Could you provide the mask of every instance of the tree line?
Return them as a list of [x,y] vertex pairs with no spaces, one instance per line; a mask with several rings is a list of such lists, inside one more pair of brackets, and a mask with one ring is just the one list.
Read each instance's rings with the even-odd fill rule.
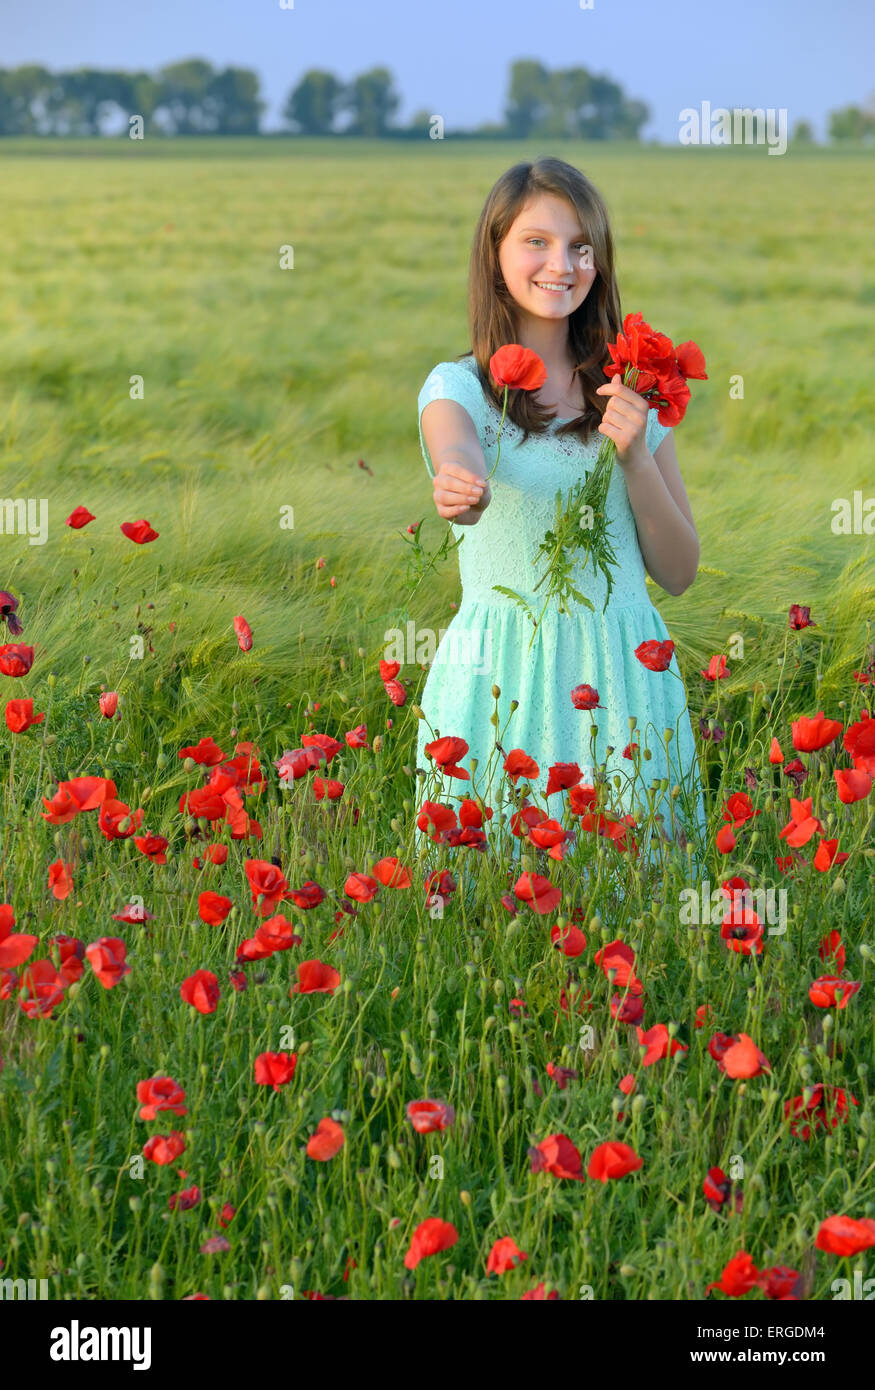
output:
[[[86,68],[53,73],[35,64],[0,70],[0,136],[76,136],[128,135],[130,119],[140,116],[149,131],[166,136],[262,134],[261,123],[266,104],[260,96],[260,78],[254,70],[238,67],[215,68],[203,59],[190,59],[164,66],[155,73]],[[617,82],[578,66],[551,72],[535,60],[518,60],[511,65],[503,121],[479,125],[452,135],[638,140],[652,112],[644,102],[628,97]],[[299,135],[420,136],[442,116],[423,107],[404,126],[395,120],[400,101],[390,70],[377,66],[345,83],[327,70],[309,69],[289,92],[280,114],[285,132]],[[829,139],[875,141],[875,101],[862,108],[852,106],[830,113]],[[812,140],[811,126],[799,120],[793,138]]]

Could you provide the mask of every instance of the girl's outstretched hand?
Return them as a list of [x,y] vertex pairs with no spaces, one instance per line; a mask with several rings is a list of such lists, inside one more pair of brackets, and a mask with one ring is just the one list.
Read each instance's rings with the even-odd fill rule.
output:
[[617,452],[617,461],[622,465],[633,465],[644,460],[649,454],[646,441],[646,431],[649,408],[648,401],[631,388],[622,384],[618,376],[597,388],[596,393],[610,397],[601,423],[597,430],[614,442]]
[[491,501],[491,490],[488,483],[484,478],[456,463],[447,463],[442,465],[433,479],[434,502],[439,516],[448,520],[453,520],[468,510],[481,515]]

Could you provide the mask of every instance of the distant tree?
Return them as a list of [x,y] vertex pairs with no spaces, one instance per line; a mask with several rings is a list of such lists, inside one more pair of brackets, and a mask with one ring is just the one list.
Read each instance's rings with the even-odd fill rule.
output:
[[535,133],[551,110],[551,79],[545,67],[535,60],[517,60],[511,66],[510,83],[505,115],[508,134],[518,138],[524,138]]
[[127,115],[137,115],[148,121],[153,117],[161,98],[161,86],[156,77],[144,71],[124,74],[124,99],[120,103]]
[[28,135],[49,133],[51,128],[50,108],[56,98],[58,79],[46,69],[38,65],[23,65],[14,69],[0,70],[0,135]]
[[204,102],[204,115],[207,127],[211,132],[222,135],[249,135],[258,134],[261,114],[266,104],[258,97],[260,81],[257,73],[251,70],[237,67],[227,67],[209,80]]
[[333,133],[335,122],[340,106],[344,85],[330,72],[317,69],[309,69],[290,93],[282,112],[283,120],[298,133],[305,135],[321,135]]
[[828,133],[830,140],[838,142],[849,141],[870,142],[875,134],[875,113],[852,105],[829,113]]
[[170,126],[170,133],[180,135],[203,133],[207,126],[206,104],[210,84],[216,75],[211,63],[198,59],[192,59],[164,66],[157,74],[158,90],[158,101],[155,114],[165,113]]
[[806,144],[814,143],[814,137],[813,128],[807,120],[801,119],[796,121],[791,134],[791,143]]
[[128,93],[119,73],[109,70],[81,68],[58,74],[50,102],[50,115],[53,132],[60,135],[82,136],[101,135],[104,118],[113,109],[123,105]]
[[506,116],[508,133],[518,137],[531,135],[542,139],[572,137],[594,140],[639,139],[641,127],[650,119],[650,110],[643,102],[626,99],[620,86],[607,77],[592,74],[581,66],[549,72],[539,63],[525,59],[512,64]]
[[400,98],[393,88],[392,74],[386,67],[375,67],[353,79],[344,89],[339,102],[341,110],[351,113],[351,120],[344,133],[373,137],[378,137],[389,133],[391,119],[400,104]]

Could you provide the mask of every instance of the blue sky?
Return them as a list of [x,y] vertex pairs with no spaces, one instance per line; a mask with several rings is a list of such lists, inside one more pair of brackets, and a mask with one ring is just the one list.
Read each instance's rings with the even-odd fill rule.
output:
[[293,9],[281,9],[278,0],[25,0],[0,0],[0,62],[5,68],[36,61],[53,70],[82,66],[154,69],[170,61],[200,56],[219,66],[234,64],[257,69],[268,105],[264,124],[275,127],[286,92],[309,67],[327,68],[344,81],[371,66],[386,65],[403,100],[398,115],[402,121],[424,107],[445,119],[446,132],[502,116],[511,61],[536,57],[551,69],[578,64],[619,81],[627,95],[647,101],[654,115],[643,135],[675,143],[681,109],[700,105],[786,108],[789,128],[802,116],[811,122],[818,140],[824,137],[827,111],[851,103],[863,105],[875,88],[871,57],[875,49],[875,7],[870,0],[732,0],[695,7],[686,0],[592,0],[592,9],[580,9],[580,0],[295,0]]

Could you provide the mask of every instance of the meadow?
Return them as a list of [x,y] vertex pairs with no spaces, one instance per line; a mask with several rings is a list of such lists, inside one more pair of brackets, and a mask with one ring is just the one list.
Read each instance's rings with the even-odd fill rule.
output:
[[[44,499],[45,534],[0,533],[0,584],[23,627],[0,640],[33,647],[30,669],[0,673],[3,703],[32,699],[39,723],[3,730],[0,949],[0,1279],[47,1279],[52,1299],[694,1299],[714,1297],[833,1299],[835,1279],[874,1274],[875,1206],[871,899],[875,565],[864,505],[871,472],[872,153],[634,148],[526,144],[177,141],[139,151],[122,143],[0,141],[5,208],[0,276],[0,499]],[[416,394],[432,366],[468,350],[465,297],[469,241],[487,189],[509,164],[547,151],[577,164],[603,192],[613,217],[623,309],[703,348],[709,367],[675,440],[702,547],[698,580],[679,598],[650,585],[684,672],[708,802],[707,880],[787,892],[785,931],[684,922],[681,893],[701,885],[677,851],[653,877],[603,835],[583,832],[565,861],[526,843],[520,869],[561,893],[530,907],[502,859],[473,845],[418,841],[421,804],[460,790],[413,774],[422,666],[403,666],[404,704],[391,701],[379,669],[387,628],[445,628],[461,594],[417,440]],[[171,1108],[141,1119],[154,1077],[172,1078]],[[329,759],[281,757],[319,735]],[[136,544],[119,527],[142,518],[159,534]],[[724,679],[702,678],[714,654],[728,655]],[[811,626],[790,626],[791,606],[809,607]],[[78,506],[94,515],[80,530],[64,523]],[[848,499],[851,526],[835,525],[837,499]]]

